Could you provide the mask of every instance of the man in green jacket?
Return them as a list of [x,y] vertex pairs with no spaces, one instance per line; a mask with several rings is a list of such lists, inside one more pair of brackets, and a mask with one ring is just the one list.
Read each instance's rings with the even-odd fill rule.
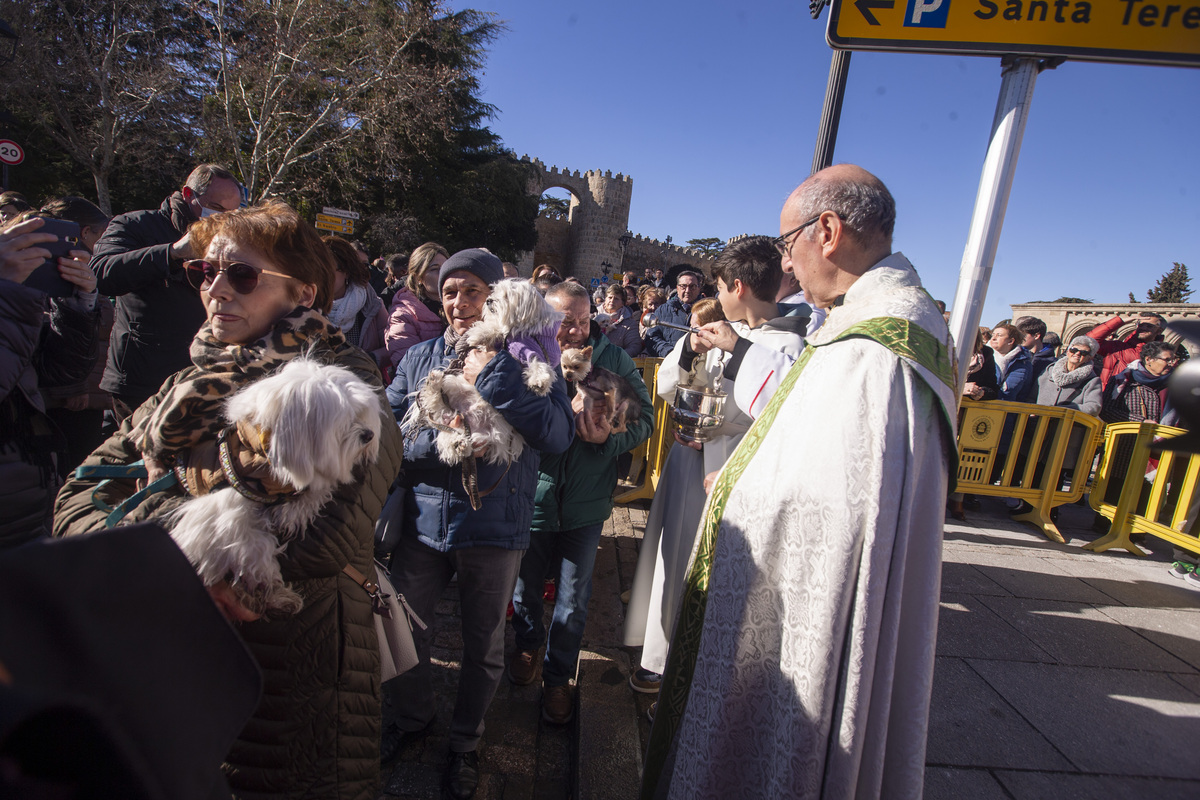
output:
[[[514,593],[512,621],[518,649],[509,663],[509,679],[516,685],[532,684],[542,661],[543,693],[543,718],[554,724],[567,724],[573,713],[572,681],[585,625],[594,563],[602,528],[612,511],[618,457],[648,439],[653,429],[653,402],[633,361],[622,349],[609,342],[590,318],[589,292],[581,285],[566,281],[548,289],[546,302],[565,315],[557,338],[562,349],[592,347],[592,365],[606,369],[627,380],[639,396],[641,411],[623,433],[613,433],[605,416],[581,413],[582,403],[573,384],[568,384],[576,416],[576,437],[564,454],[542,454],[529,549],[524,555]],[[556,604],[548,636],[543,625],[543,585],[559,558]],[[544,660],[538,658],[545,642]]]

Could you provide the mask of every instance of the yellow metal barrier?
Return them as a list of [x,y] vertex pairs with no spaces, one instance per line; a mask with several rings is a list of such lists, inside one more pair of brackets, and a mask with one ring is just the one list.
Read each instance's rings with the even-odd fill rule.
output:
[[[1098,553],[1116,547],[1140,556],[1148,554],[1129,539],[1132,533],[1147,533],[1169,541],[1178,547],[1200,554],[1200,538],[1184,530],[1188,525],[1188,516],[1196,495],[1200,466],[1200,455],[1157,450],[1154,445],[1157,440],[1173,438],[1186,432],[1182,429],[1145,422],[1126,422],[1110,424],[1105,431],[1105,452],[1090,498],[1091,507],[1112,522],[1109,534],[1083,546]],[[1157,453],[1159,461],[1153,480],[1148,482],[1146,475],[1150,460]]]
[[[978,402],[964,399],[959,412],[959,465],[957,491],[970,494],[1019,498],[1033,505],[1032,510],[1013,519],[1031,523],[1054,541],[1065,542],[1050,517],[1051,508],[1076,501],[1083,495],[1104,424],[1094,416],[1073,409],[998,401]],[[1061,490],[1064,467],[1069,471],[1069,490]]]
[[625,503],[635,500],[653,498],[667,453],[674,442],[673,431],[674,425],[670,417],[670,405],[658,397],[656,390],[657,370],[663,359],[654,357],[641,357],[634,360],[653,399],[654,419],[654,430],[649,440],[633,450],[633,460],[629,471],[622,481],[627,484],[636,484],[635,488],[619,493],[615,498],[616,503]]

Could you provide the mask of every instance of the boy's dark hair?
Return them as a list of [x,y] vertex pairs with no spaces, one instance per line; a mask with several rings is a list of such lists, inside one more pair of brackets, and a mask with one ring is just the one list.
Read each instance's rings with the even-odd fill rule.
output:
[[713,271],[714,278],[718,278],[730,289],[735,280],[740,280],[755,298],[761,301],[774,302],[782,278],[781,255],[770,238],[763,236],[752,236],[728,244],[717,258]]
[[1022,316],[1016,320],[1015,325],[1023,334],[1030,335],[1041,338],[1045,336],[1047,329],[1045,322],[1038,318],[1031,316]]

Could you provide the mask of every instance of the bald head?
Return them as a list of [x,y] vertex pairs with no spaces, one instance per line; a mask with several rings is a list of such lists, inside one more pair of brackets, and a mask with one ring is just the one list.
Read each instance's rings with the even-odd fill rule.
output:
[[846,234],[859,246],[874,251],[886,250],[885,255],[891,251],[891,242],[895,219],[895,203],[887,188],[876,176],[854,164],[839,164],[815,173],[792,192],[785,204],[785,211],[791,210],[793,216],[802,220],[807,220],[827,210],[832,211],[842,220]]

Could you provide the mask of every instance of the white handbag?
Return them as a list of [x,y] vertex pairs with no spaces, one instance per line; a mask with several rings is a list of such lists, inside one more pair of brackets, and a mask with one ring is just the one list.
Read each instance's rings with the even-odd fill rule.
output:
[[403,596],[395,590],[388,576],[388,570],[375,563],[375,581],[369,579],[348,563],[342,570],[371,595],[376,630],[379,641],[381,660],[381,680],[385,682],[413,668],[419,661],[412,635],[412,628],[414,624],[424,630],[428,627],[413,611]]

